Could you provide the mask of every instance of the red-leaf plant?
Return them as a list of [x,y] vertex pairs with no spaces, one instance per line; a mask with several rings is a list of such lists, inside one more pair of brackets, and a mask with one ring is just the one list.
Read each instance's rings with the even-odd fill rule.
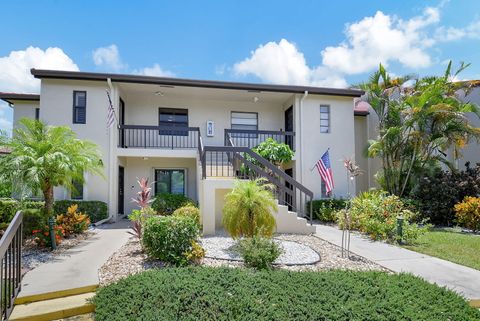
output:
[[148,182],[148,178],[143,177],[137,181],[140,187],[140,191],[137,193],[137,197],[132,199],[140,208],[140,210],[133,210],[131,214],[129,215],[129,219],[133,222],[133,226],[131,228],[133,232],[129,232],[130,234],[135,236],[139,239],[141,239],[143,234],[142,232],[143,228],[143,224],[147,216],[154,214],[150,204],[152,202],[151,197],[151,188]]

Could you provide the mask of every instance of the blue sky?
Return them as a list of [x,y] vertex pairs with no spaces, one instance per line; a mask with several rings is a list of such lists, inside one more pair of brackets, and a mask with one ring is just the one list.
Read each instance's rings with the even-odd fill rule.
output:
[[[363,81],[381,61],[396,75],[411,73],[422,75],[440,74],[447,60],[472,62],[472,66],[459,77],[463,79],[480,78],[480,1],[300,1],[51,1],[3,1],[2,6],[3,15],[0,24],[0,91],[39,92],[38,82],[28,76],[30,67],[89,71],[129,73],[190,78],[275,83],[303,84],[342,87]],[[3,103],[0,107],[0,129],[11,129],[12,111]]]

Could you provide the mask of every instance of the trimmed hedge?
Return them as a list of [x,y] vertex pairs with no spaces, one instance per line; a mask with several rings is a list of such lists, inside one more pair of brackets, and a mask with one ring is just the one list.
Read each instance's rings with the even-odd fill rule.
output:
[[15,214],[19,209],[20,208],[19,203],[17,200],[11,199],[0,199],[0,222],[3,223],[9,223],[13,218]]
[[78,206],[78,211],[88,215],[92,223],[95,223],[108,217],[108,212],[107,203],[100,201],[94,201],[72,200],[58,200],[60,201],[55,201],[54,206],[54,212],[57,214],[62,214],[67,213],[67,208],[76,203]]
[[182,194],[162,193],[155,197],[155,198],[151,205],[151,206],[158,214],[165,215],[172,215],[174,211],[182,207],[191,205],[196,206],[195,202]]
[[255,271],[244,269],[192,267],[188,268],[168,268],[151,270],[128,277],[98,290],[93,300],[96,307],[95,320],[99,321],[160,320],[204,321],[209,320],[253,320],[257,321],[278,320],[334,320],[338,321],[357,320],[374,320],[378,321],[401,320],[450,320],[461,321],[480,320],[480,311],[469,306],[464,299],[452,291],[436,286],[409,274],[390,274],[382,272],[359,272],[338,270],[319,272],[296,272],[283,270],[263,271]]
[[[335,212],[345,208],[347,204],[347,201],[343,199],[321,199],[319,200],[313,200],[312,204],[313,206],[312,210],[314,217],[323,222],[336,222],[336,216]],[[309,213],[310,202],[307,202],[307,213]]]
[[44,211],[40,209],[24,209],[23,212],[23,234],[25,237],[32,236],[32,231],[44,228],[48,223],[48,216],[46,216]]

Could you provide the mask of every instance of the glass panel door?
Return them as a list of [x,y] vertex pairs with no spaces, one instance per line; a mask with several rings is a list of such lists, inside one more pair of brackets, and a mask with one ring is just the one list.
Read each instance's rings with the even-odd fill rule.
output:
[[180,194],[185,194],[185,171],[180,169],[155,169],[155,194],[165,193]]

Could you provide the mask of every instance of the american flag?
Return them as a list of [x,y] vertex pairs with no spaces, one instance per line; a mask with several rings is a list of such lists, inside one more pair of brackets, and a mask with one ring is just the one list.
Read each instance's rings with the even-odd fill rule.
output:
[[115,120],[115,113],[111,99],[111,98],[109,93],[107,89],[106,91],[108,99],[108,110],[106,122],[107,128],[108,129],[114,124]]
[[327,194],[330,194],[334,188],[333,175],[330,162],[329,155],[329,150],[327,150],[323,155],[317,162],[315,165],[321,177],[325,184]]

